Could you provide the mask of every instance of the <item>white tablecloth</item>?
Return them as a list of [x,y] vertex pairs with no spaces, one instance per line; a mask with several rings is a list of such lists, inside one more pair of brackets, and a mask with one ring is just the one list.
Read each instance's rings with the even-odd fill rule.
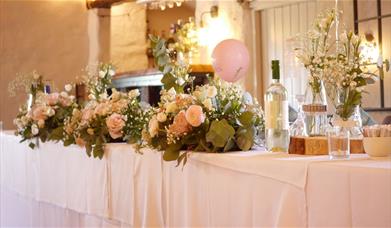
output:
[[[143,150],[143,155],[135,153],[130,145],[122,144],[110,144],[106,146],[105,157],[101,160],[87,157],[83,149],[76,146],[64,147],[60,144],[50,143],[41,144],[37,150],[30,150],[26,143],[18,144],[19,138],[8,134],[1,135],[1,225],[10,225],[67,226],[71,224],[81,226],[203,226],[364,226],[391,227],[391,159],[372,160],[365,155],[353,155],[351,161],[331,161],[325,156],[302,156],[251,151],[247,152],[219,154],[193,153],[185,167],[176,167],[176,162],[167,163],[162,161],[160,152],[149,149]],[[21,215],[16,215],[22,208],[25,213]]]

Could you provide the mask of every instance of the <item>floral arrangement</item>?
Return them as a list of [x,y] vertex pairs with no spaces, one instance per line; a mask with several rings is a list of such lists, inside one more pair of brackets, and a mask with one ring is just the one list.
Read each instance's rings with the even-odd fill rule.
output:
[[305,36],[298,38],[299,43],[299,47],[295,49],[297,58],[304,66],[310,72],[309,79],[309,84],[314,92],[315,93],[319,93],[321,80],[330,76],[324,73],[330,68],[331,64],[330,60],[334,59],[335,57],[330,51],[332,47],[330,40],[330,31],[336,20],[337,14],[335,10],[331,9],[319,14],[316,19],[311,30],[307,32]]
[[86,85],[89,96],[88,98],[92,100],[92,99],[99,100],[101,96],[105,96],[106,94],[106,90],[108,89],[112,82],[111,83],[112,78],[115,74],[115,69],[113,65],[109,63],[99,63],[98,66],[92,65],[87,66],[86,70],[87,74],[83,76],[81,81]]
[[112,89],[112,94],[108,97],[100,95],[100,100],[91,100],[80,110],[74,110],[72,116],[65,120],[65,126],[66,138],[81,146],[85,146],[87,155],[102,158],[104,153],[104,145],[109,142],[114,142],[115,140],[126,141],[129,143],[138,143],[141,139],[141,133],[148,120],[148,109],[143,108],[141,104],[138,100],[139,90],[133,90],[126,94]]
[[17,91],[22,89],[26,94],[32,94],[35,96],[39,91],[43,92],[44,91],[44,87],[43,78],[37,71],[33,71],[33,72],[25,74],[17,74],[17,75],[14,80],[9,83],[8,86],[8,92],[10,96],[15,96]]
[[195,28],[194,22],[189,22],[181,26],[176,32],[177,36],[177,40],[172,47],[168,47],[167,41],[159,37],[154,36],[150,36],[152,51],[156,63],[159,69],[163,74],[162,82],[166,90],[173,88],[178,92],[181,93],[185,92],[184,89],[186,85],[189,85],[193,82],[194,78],[189,75],[190,70],[191,72],[190,65],[188,59],[183,55],[185,54],[194,51],[197,44],[194,38],[194,33],[189,31],[191,31]]
[[332,62],[331,72],[325,82],[335,88],[337,92],[335,97],[331,97],[336,105],[336,114],[344,120],[348,120],[349,118],[354,112],[355,107],[361,104],[362,93],[363,93],[366,85],[374,83],[379,78],[374,72],[370,72],[368,68],[369,62],[365,61],[364,57],[361,52],[362,48],[362,39],[351,31],[349,32],[344,31],[339,38],[339,44],[337,52],[337,57]]
[[195,23],[193,19],[190,19],[189,22],[185,23],[184,24],[180,23],[177,25],[177,29],[175,30],[174,34],[176,38],[177,42],[175,42],[174,47],[177,52],[186,53],[193,53],[197,51],[198,43],[196,28],[196,27]]
[[[71,85],[65,85],[65,91],[58,93],[46,94],[40,91],[37,91],[35,100],[30,109],[26,105],[21,107],[17,116],[13,123],[17,126],[16,135],[20,135],[22,138],[21,142],[35,138],[39,138],[43,142],[50,140],[58,141],[63,140],[64,121],[73,111],[77,106],[75,101],[75,97],[69,94],[72,89]],[[34,149],[37,143],[30,142],[29,146]]]
[[110,86],[112,77],[115,73],[113,65],[109,64],[100,63],[95,71],[92,66],[88,67],[88,74],[84,76],[83,81],[87,86],[89,94],[88,96],[90,100],[80,109],[74,109],[71,115],[65,119],[64,138],[67,143],[64,145],[77,144],[85,147],[87,155],[102,158],[104,154],[104,144],[116,141],[141,144],[141,133],[148,121],[149,107],[140,102],[138,98],[140,94],[138,90],[133,90],[128,93],[120,92],[113,88],[110,97],[107,93]]
[[[168,90],[162,90],[161,95],[161,101],[158,108],[154,109],[153,113],[148,125],[148,130],[143,130],[143,138],[147,144],[160,150],[164,150],[163,158],[167,161],[178,160],[178,166],[181,162],[186,163],[189,150],[190,151],[223,152],[235,150],[249,150],[254,144],[257,133],[263,131],[264,127],[263,117],[263,113],[257,101],[248,94],[242,91],[239,86],[217,80],[211,80],[209,85],[199,86],[194,89],[190,94],[178,93],[172,88]],[[186,150],[183,154],[180,153],[181,150]]]

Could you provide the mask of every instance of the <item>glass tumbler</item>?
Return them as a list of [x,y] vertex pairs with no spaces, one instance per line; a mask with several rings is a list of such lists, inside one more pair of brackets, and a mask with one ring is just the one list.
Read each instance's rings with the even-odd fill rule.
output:
[[350,155],[350,133],[348,129],[343,127],[333,126],[335,127],[331,127],[328,131],[328,147],[329,155],[330,159],[349,159]]

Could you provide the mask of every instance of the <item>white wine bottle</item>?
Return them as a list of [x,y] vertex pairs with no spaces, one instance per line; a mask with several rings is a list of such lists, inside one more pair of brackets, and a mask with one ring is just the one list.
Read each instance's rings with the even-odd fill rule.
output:
[[267,90],[265,96],[265,128],[266,146],[269,151],[278,152],[287,152],[289,147],[289,132],[288,111],[289,113],[288,104],[288,95],[287,91],[283,85],[279,82],[280,78],[280,68],[278,60],[272,60],[272,77],[273,81]]

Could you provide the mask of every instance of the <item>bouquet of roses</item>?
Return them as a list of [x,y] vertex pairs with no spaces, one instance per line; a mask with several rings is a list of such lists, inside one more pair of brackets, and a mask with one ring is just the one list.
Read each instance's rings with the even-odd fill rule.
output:
[[[209,85],[199,86],[189,94],[179,93],[177,94],[174,88],[168,90],[162,90],[161,95],[161,101],[158,108],[155,109],[148,125],[148,129],[143,131],[143,138],[150,146],[164,151],[163,159],[167,161],[178,160],[178,165],[183,161],[184,165],[187,160],[188,151],[223,152],[237,150],[248,150],[253,146],[257,133],[263,131],[264,126],[263,119],[263,113],[257,102],[248,93],[244,93],[238,86],[228,83],[216,80],[211,81]],[[186,150],[181,155],[180,150]]]
[[138,142],[141,138],[141,132],[148,120],[147,116],[148,110],[143,108],[141,104],[138,100],[139,90],[133,90],[126,94],[112,89],[112,95],[108,97],[102,93],[99,100],[90,100],[82,110],[75,110],[73,114],[66,121],[65,131],[68,139],[81,146],[85,146],[87,155],[102,158],[104,153],[104,144],[118,140],[122,141],[124,140],[130,143]]
[[[17,128],[16,134],[22,136],[22,142],[29,139],[38,138],[43,142],[50,140],[58,141],[63,140],[64,120],[71,115],[74,109],[78,107],[74,97],[68,93],[73,89],[71,85],[65,85],[65,91],[58,93],[46,94],[40,91],[36,92],[36,98],[30,109],[26,106],[21,107],[17,116],[14,122]],[[32,142],[28,145],[33,148],[37,145]]]

